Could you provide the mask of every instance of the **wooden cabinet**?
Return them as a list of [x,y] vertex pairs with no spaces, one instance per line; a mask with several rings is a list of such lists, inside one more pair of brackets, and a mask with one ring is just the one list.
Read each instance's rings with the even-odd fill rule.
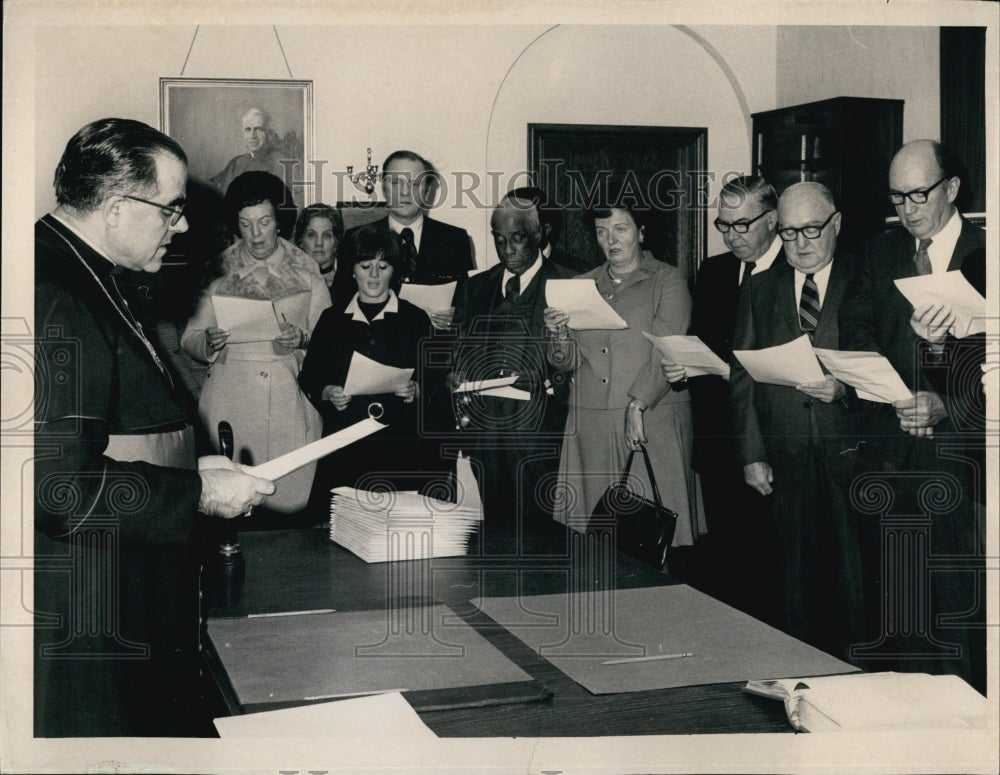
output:
[[802,181],[816,181],[830,188],[843,215],[839,244],[843,250],[856,250],[864,240],[882,229],[885,217],[894,213],[885,196],[888,189],[888,169],[892,157],[902,144],[903,100],[838,97],[831,99],[753,114],[753,169],[776,187],[779,194],[791,184]]

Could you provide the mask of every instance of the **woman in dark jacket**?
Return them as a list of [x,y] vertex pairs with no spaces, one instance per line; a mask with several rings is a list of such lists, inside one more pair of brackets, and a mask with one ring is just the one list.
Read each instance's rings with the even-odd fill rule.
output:
[[[344,309],[330,308],[322,315],[313,333],[299,378],[299,385],[323,416],[323,436],[329,435],[371,416],[381,417],[388,427],[324,458],[319,464],[309,509],[318,517],[328,514],[330,488],[344,485],[367,489],[420,489],[424,483],[422,443],[418,431],[418,399],[422,392],[420,382],[420,343],[431,336],[431,323],[425,312],[396,295],[396,275],[400,260],[397,241],[389,231],[366,226],[349,233],[347,254],[353,258],[352,275],[358,291]],[[393,392],[365,395],[347,395],[344,390],[350,366],[355,353],[387,366],[414,370],[409,379],[401,379]]]

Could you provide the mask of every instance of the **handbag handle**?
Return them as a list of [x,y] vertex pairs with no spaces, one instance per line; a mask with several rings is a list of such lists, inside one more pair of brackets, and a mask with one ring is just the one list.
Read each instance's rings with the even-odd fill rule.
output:
[[[640,444],[638,448],[642,453],[644,459],[649,481],[651,486],[655,502],[658,508],[663,508],[661,497],[655,478],[649,457],[644,445]],[[631,450],[621,475],[618,485],[620,487],[626,487],[630,470],[634,456],[636,450]]]

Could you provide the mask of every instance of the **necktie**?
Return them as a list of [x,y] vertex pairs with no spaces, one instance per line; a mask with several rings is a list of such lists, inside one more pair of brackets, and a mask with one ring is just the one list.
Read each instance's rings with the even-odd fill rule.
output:
[[815,331],[821,308],[818,291],[813,274],[807,274],[802,288],[799,309],[800,326],[803,332],[808,334],[811,339]]
[[742,279],[740,285],[741,288],[747,284],[754,270],[756,265],[756,261],[744,262],[744,267],[745,267]]
[[932,239],[919,239],[918,248],[914,256],[914,262],[919,275],[926,275],[932,273],[932,268],[927,250],[932,243]]
[[416,273],[416,266],[417,252],[414,240],[414,232],[408,227],[401,230],[400,234],[402,243],[401,246],[401,255],[404,279],[413,279]]
[[515,303],[520,294],[520,278],[518,275],[514,275],[508,279],[505,285],[506,293],[505,297],[507,302],[511,304]]

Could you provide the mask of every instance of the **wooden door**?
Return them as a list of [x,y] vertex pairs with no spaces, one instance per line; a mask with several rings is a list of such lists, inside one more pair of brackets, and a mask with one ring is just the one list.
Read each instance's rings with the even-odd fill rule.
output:
[[707,162],[707,128],[694,128],[549,124],[528,124],[529,168],[536,174],[537,185],[545,191],[551,202],[563,208],[564,227],[556,245],[593,268],[604,262],[604,256],[585,226],[583,214],[589,199],[603,188],[644,199],[650,207],[646,221],[645,245],[655,257],[682,269],[691,282],[705,251],[706,231],[706,209],[709,205],[708,179],[705,173]]

